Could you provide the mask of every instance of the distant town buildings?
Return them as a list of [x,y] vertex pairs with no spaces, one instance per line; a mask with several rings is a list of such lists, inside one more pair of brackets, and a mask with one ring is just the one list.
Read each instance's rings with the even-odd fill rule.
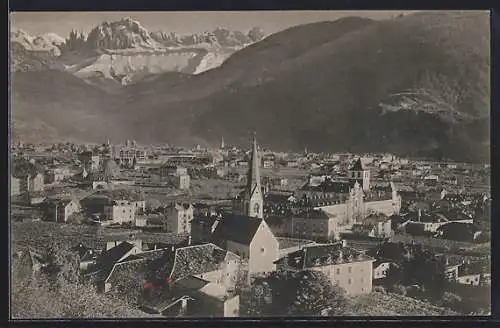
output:
[[167,225],[167,231],[172,232],[182,234],[182,233],[191,234],[191,228],[193,217],[193,207],[191,204],[183,203],[181,204],[175,203],[165,209],[165,214]]

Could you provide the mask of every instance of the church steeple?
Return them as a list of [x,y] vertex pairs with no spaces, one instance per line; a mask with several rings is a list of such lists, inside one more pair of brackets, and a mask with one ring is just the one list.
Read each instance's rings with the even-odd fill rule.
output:
[[247,183],[245,203],[245,214],[254,217],[263,218],[263,198],[261,186],[260,175],[260,163],[255,132],[253,138],[251,155],[247,179]]

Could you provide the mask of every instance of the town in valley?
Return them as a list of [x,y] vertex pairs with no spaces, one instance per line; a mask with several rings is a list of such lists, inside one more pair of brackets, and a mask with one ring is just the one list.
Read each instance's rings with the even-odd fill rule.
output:
[[453,11],[190,11],[34,11],[12,9],[9,16],[9,142],[8,193],[10,316],[11,320],[94,319],[192,320],[199,318],[367,319],[383,317],[491,316],[491,76],[491,12],[483,10]]
[[[12,279],[35,279],[64,284],[65,288],[85,288],[96,297],[112,300],[105,306],[121,306],[129,310],[116,315],[136,317],[247,317],[262,316],[419,315],[487,314],[489,310],[490,268],[490,220],[489,165],[401,158],[390,154],[332,154],[308,152],[286,153],[273,151],[258,143],[258,134],[252,133],[245,146],[233,146],[221,139],[220,146],[208,150],[197,145],[191,149],[142,145],[135,142],[92,144],[61,143],[57,144],[13,144],[10,176],[12,270],[17,270]],[[70,304],[69,314],[86,304]]]

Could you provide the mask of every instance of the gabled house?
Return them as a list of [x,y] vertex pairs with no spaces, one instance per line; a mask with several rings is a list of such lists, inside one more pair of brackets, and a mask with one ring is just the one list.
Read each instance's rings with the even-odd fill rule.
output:
[[373,264],[373,280],[378,280],[386,278],[390,272],[391,268],[397,267],[399,266],[395,263],[390,261],[380,260],[376,260]]
[[172,232],[179,234],[184,233],[191,234],[191,230],[192,222],[194,215],[194,209],[192,205],[187,203],[180,204],[176,203],[166,208],[164,213],[166,218],[167,231]]
[[278,241],[269,227],[264,220],[260,218],[241,215],[230,214],[225,216],[217,222],[212,235],[212,241],[219,246],[240,256],[244,259],[248,261],[248,270],[250,274],[260,274],[275,271],[275,266],[274,262],[278,258],[279,252],[279,245]]
[[472,242],[478,239],[482,233],[480,229],[473,224],[469,223],[453,222],[449,222],[439,227],[436,232],[436,235],[442,238],[447,239],[459,241],[465,241]]
[[11,196],[17,196],[23,194],[27,192],[38,192],[43,191],[44,187],[44,178],[43,169],[41,166],[25,161],[15,161],[12,167],[10,183],[10,188]]
[[67,222],[71,215],[82,212],[81,204],[76,199],[66,198],[61,199],[55,198],[57,199],[48,199],[44,202],[43,207],[45,211],[45,215],[46,219],[50,221],[61,222]]
[[352,228],[353,232],[360,235],[364,235],[370,237],[384,238],[392,236],[391,219],[383,214],[371,214],[363,220],[362,224],[354,224]]
[[[206,302],[211,304],[208,308],[211,316],[231,316],[234,311],[235,303],[239,309],[239,299],[233,292],[239,271],[239,257],[212,244],[204,244],[175,248],[175,247],[144,252],[134,252],[130,244],[122,243],[118,249],[101,258],[97,263],[98,268],[90,277],[105,291],[115,290],[129,297],[139,297],[143,308],[150,312],[160,313],[167,316],[188,316],[194,313],[188,313],[188,302],[195,301],[193,305],[197,307]],[[114,261],[111,266],[107,264]],[[231,309],[230,314],[226,309]]]
[[276,263],[278,271],[292,271],[313,270],[323,272],[329,279],[332,284],[344,289],[348,295],[352,295],[370,293],[372,289],[372,281],[373,265],[374,259],[361,252],[346,246],[343,241],[338,243],[310,245],[279,259]]
[[108,204],[104,206],[104,217],[112,223],[133,223],[135,220],[136,209],[136,205],[132,203],[127,200],[112,200]]

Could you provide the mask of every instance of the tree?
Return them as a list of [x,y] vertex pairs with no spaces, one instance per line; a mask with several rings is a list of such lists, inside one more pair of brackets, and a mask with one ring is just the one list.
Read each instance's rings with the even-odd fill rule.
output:
[[52,289],[57,289],[61,283],[61,282],[66,281],[73,283],[79,281],[79,256],[71,251],[64,249],[57,243],[53,243],[44,250],[42,257],[42,261],[46,264],[42,267],[41,271],[45,276]]
[[337,287],[333,286],[324,273],[317,271],[303,271],[297,272],[273,273],[267,280],[272,292],[272,302],[267,310],[272,315],[283,315],[306,316],[317,315],[324,310],[329,309],[329,314],[341,313],[345,305],[344,291]]

